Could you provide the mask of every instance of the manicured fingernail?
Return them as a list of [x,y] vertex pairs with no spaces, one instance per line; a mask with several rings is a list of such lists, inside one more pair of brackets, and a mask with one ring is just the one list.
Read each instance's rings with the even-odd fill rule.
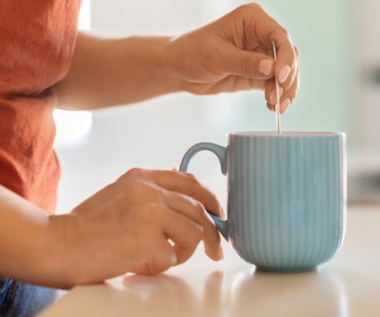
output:
[[271,72],[273,67],[273,63],[272,60],[268,59],[265,59],[261,61],[260,62],[258,66],[258,67],[261,73],[265,75],[270,75]]
[[270,96],[270,99],[269,100],[272,105],[275,105],[276,103],[276,94],[275,90],[273,90]]
[[290,68],[287,64],[285,67],[284,65],[280,71],[278,78],[279,82],[281,83],[285,82],[289,75],[290,71]]
[[281,103],[280,110],[281,108],[281,113],[283,113],[288,107],[290,105],[291,101],[289,98],[287,98]]
[[269,103],[267,103],[267,107],[269,109],[267,110],[274,111],[274,107],[273,109],[274,106]]
[[[276,92],[277,91],[273,90],[270,96],[270,100],[269,100],[272,105],[275,105],[276,103]],[[279,87],[279,97],[281,97],[283,92],[283,88]]]

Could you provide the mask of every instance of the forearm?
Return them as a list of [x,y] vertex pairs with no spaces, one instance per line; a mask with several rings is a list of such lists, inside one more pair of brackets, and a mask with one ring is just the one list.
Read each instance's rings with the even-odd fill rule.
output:
[[102,39],[82,34],[79,34],[71,67],[67,76],[56,85],[59,106],[68,109],[94,109],[112,106],[132,103],[181,90],[179,81],[173,77],[169,46],[171,41],[170,37],[133,37],[122,39]]
[[67,287],[71,286],[70,280],[64,268],[64,253],[61,232],[55,229],[50,218],[46,215],[38,208],[0,185],[0,275],[35,284],[54,287]]

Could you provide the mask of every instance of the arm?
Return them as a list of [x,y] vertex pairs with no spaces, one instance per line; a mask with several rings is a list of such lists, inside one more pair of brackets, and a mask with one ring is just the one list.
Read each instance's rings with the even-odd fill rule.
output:
[[77,42],[70,71],[66,78],[56,86],[60,107],[71,109],[94,109],[136,102],[169,93],[180,91],[179,84],[171,74],[171,63],[168,48],[171,39],[167,37],[134,37],[122,39],[103,39],[80,33],[77,38]]
[[[273,19],[259,6],[254,3],[240,7],[218,20],[201,28],[177,37],[135,37],[113,40],[102,39],[82,34],[79,34],[71,68],[67,76],[56,87],[60,106],[71,109],[93,109],[137,102],[143,100],[168,93],[185,91],[196,94],[211,94],[252,89],[264,90],[269,109],[274,109],[274,73],[279,78],[282,89],[281,108],[283,112],[295,96],[298,89],[298,53],[292,44],[286,30]],[[278,60],[275,66],[272,56],[272,41],[276,42],[278,50]]]
[[47,216],[38,208],[19,196],[0,185],[0,275],[28,282],[49,286],[66,287],[68,278],[60,262],[63,257],[62,255],[61,232],[57,230],[53,230],[54,225]]

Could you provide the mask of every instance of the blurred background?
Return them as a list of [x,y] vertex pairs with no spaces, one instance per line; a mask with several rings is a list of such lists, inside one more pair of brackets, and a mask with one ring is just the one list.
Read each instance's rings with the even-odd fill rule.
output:
[[[298,97],[290,108],[282,117],[283,130],[292,131],[346,131],[348,144],[349,198],[350,203],[380,201],[380,78],[380,20],[378,16],[380,5],[379,0],[290,0],[286,1],[260,0],[262,7],[290,31],[293,41],[300,52],[301,85]],[[60,187],[59,212],[68,211],[81,201],[131,168],[136,166],[153,169],[170,169],[178,166],[185,151],[196,142],[209,141],[225,145],[227,132],[247,130],[258,131],[271,131],[275,129],[275,114],[266,109],[263,94],[259,92],[245,92],[203,97],[182,93],[165,96],[137,104],[89,113],[56,111],[57,136],[56,147],[63,169]],[[141,0],[137,1],[113,0],[87,0],[83,3],[80,21],[81,28],[100,35],[114,37],[134,35],[177,35],[207,23],[225,14],[246,1],[230,0]],[[225,198],[226,178],[220,174],[217,160],[211,153],[199,153],[190,167],[202,182],[208,184],[221,197]]]

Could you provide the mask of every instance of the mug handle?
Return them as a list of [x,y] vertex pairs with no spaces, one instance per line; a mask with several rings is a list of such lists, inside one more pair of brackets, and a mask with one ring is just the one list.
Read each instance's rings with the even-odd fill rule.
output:
[[[222,174],[226,175],[227,171],[227,148],[213,143],[207,142],[202,142],[194,145],[188,149],[183,158],[181,162],[179,170],[182,172],[188,172],[188,166],[190,161],[196,153],[200,152],[205,150],[214,153],[217,157],[221,166],[221,170]],[[228,220],[223,220],[219,217],[209,212],[208,212],[215,224],[217,229],[227,241],[229,240],[228,235]]]

